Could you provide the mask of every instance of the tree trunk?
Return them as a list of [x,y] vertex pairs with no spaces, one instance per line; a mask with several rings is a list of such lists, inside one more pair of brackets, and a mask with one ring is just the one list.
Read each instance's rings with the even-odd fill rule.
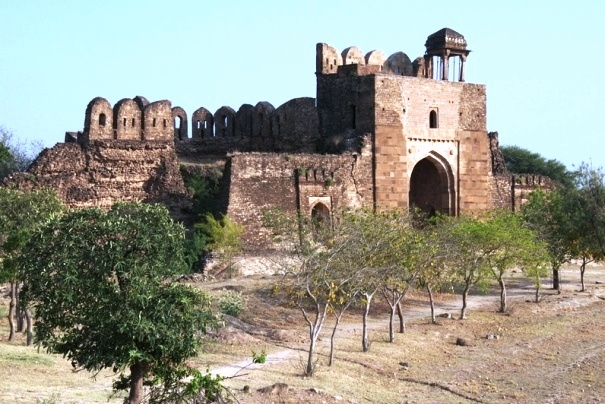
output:
[[19,284],[18,282],[14,285],[16,285],[15,297],[16,301],[15,310],[17,322],[16,332],[22,332],[25,330],[24,311],[21,305],[19,297]]
[[316,337],[313,335],[310,342],[309,349],[308,358],[306,368],[304,374],[304,376],[312,376],[313,374],[314,369],[313,362],[313,357],[316,345]]
[[429,299],[431,312],[431,320],[432,324],[436,324],[435,310],[434,303],[434,298],[432,290],[430,286],[430,285],[427,284],[427,290],[429,295]]
[[16,308],[16,283],[11,281],[10,286],[10,300],[8,314],[7,318],[9,322],[9,335],[8,340],[11,341],[14,339],[15,333],[15,324],[14,319]]
[[336,331],[342,316],[342,313],[336,317],[336,319],[334,327],[332,331],[330,342],[330,352],[328,366],[330,366],[333,364],[334,352],[334,342]]
[[501,277],[498,279],[498,283],[500,287],[500,307],[499,312],[504,313],[506,312],[507,306],[507,295],[506,286],[504,281]]
[[397,305],[397,315],[398,313],[400,327],[399,328],[399,333],[405,333],[406,331],[406,325],[401,305],[401,301],[399,301]]
[[130,386],[130,390],[128,400],[128,404],[138,404],[142,402],[144,398],[144,391],[143,386],[144,378],[146,371],[145,366],[142,362],[137,362],[130,366],[131,377]]
[[397,305],[396,305],[391,306],[391,307],[389,319],[389,342],[393,343],[395,339],[394,326],[394,319],[397,308]]
[[467,299],[468,293],[470,289],[470,285],[466,283],[462,294],[462,305],[460,319],[461,320],[466,318],[467,303]]
[[580,269],[581,279],[581,292],[585,292],[585,286],[584,277],[586,265],[586,263],[583,259]]
[[24,310],[27,327],[26,329],[27,339],[27,346],[31,346],[33,343],[33,329],[32,325],[33,325],[31,313],[29,309],[30,308],[25,308]]
[[370,306],[373,295],[365,295],[366,299],[365,309],[363,314],[362,335],[362,352],[368,352],[369,350],[368,324],[368,318]]
[[553,280],[553,289],[556,290],[560,292],[561,291],[560,287],[559,270],[560,269],[554,269],[553,267],[553,272],[552,276]]
[[535,303],[539,303],[540,299],[540,286],[538,285],[536,286],[535,297]]

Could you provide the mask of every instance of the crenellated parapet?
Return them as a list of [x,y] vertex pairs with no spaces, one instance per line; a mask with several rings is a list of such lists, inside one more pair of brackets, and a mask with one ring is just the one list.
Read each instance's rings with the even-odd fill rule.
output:
[[423,77],[424,71],[419,68],[417,61],[413,63],[409,57],[403,52],[397,52],[388,57],[380,50],[374,50],[369,52],[364,55],[360,49],[354,46],[346,48],[340,54],[337,49],[325,43],[318,43],[316,47],[316,74],[335,74],[347,76],[351,75],[355,75],[359,76],[378,73],[405,76],[416,76]]
[[[199,108],[193,112],[191,120],[191,134],[190,138],[182,129],[175,129],[175,140],[178,152],[188,154],[219,154],[238,151],[287,152],[314,152],[316,149],[319,126],[318,116],[314,98],[303,97],[291,100],[276,108],[270,102],[259,102],[255,105],[243,104],[237,111],[229,106],[223,106],[213,113],[204,107]],[[186,121],[186,116],[182,119]]]
[[[314,152],[316,147],[319,122],[314,98],[304,97],[291,100],[276,108],[270,102],[259,102],[255,105],[244,104],[237,111],[228,106],[223,106],[213,113],[202,106],[193,112],[190,123],[186,111],[180,107],[171,107],[170,100],[151,102],[139,96],[132,99],[125,98],[119,101],[113,106],[104,98],[98,97],[90,101],[86,110],[84,129],[81,133],[70,132],[66,138],[66,142],[87,143],[92,140],[162,141],[173,140],[181,152],[220,154],[236,151],[259,151]],[[191,136],[187,129],[191,125]]]
[[92,140],[171,140],[175,133],[175,112],[186,121],[186,115],[180,107],[172,108],[170,101],[164,100],[151,103],[144,97],[138,96],[132,99],[125,98],[119,101],[112,107],[108,101],[101,97],[94,98],[88,105],[85,113],[84,132],[75,140],[80,143],[87,143]]

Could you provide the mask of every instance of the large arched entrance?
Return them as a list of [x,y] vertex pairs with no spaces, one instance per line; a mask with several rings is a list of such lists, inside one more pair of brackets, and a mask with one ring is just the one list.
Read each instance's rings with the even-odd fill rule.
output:
[[419,209],[428,214],[441,213],[449,215],[456,215],[455,200],[456,202],[454,180],[451,169],[448,163],[435,153],[419,161],[413,168],[410,180],[410,190],[409,195],[410,207]]

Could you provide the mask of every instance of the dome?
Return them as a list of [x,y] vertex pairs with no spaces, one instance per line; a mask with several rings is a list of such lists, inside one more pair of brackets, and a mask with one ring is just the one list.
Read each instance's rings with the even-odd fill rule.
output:
[[464,36],[453,30],[449,28],[444,28],[428,36],[425,45],[427,52],[438,49],[442,49],[446,48],[449,49],[466,50],[467,43]]

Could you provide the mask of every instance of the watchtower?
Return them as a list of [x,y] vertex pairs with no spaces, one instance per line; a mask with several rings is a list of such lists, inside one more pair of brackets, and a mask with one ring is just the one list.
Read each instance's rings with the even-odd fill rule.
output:
[[463,211],[480,211],[488,208],[489,202],[490,151],[486,127],[486,94],[484,85],[465,83],[465,65],[470,51],[463,36],[452,29],[444,28],[427,37],[425,55],[412,61],[404,52],[398,52],[386,58],[381,51],[372,51],[365,55],[356,47],[347,48],[341,54],[328,44],[317,44],[317,104],[320,126],[320,135],[328,152],[339,152],[337,145],[354,145],[357,138],[370,135],[373,141],[373,204],[376,209],[392,209],[417,207],[427,212],[440,212],[454,216]]

